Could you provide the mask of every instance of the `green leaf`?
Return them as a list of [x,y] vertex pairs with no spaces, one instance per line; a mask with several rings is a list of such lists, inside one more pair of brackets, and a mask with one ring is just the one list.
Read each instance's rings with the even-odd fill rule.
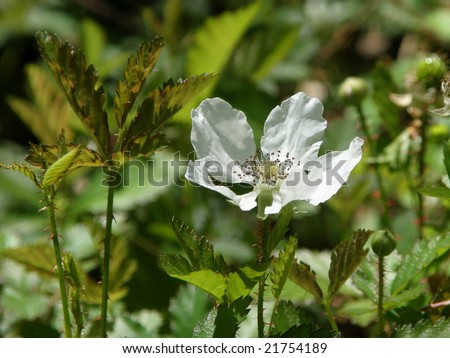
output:
[[20,172],[26,176],[33,181],[34,184],[39,188],[41,188],[41,185],[34,171],[26,165],[15,163],[8,165],[6,165],[0,162],[0,168],[6,169],[7,170],[11,170]]
[[66,282],[74,288],[81,289],[83,285],[84,280],[84,276],[81,270],[79,265],[71,253],[66,253],[62,259],[63,263],[64,274],[66,278]]
[[274,261],[271,274],[270,272],[270,279],[272,283],[271,289],[273,295],[276,300],[278,300],[281,294],[291,269],[295,254],[297,246],[297,239],[295,236],[291,236],[285,246],[283,251],[280,252],[278,258]]
[[59,39],[56,35],[52,35],[45,31],[37,33],[37,40],[41,53],[57,81],[64,91],[73,109],[80,119],[82,123],[95,142],[102,157],[107,158],[110,151],[109,131],[108,126],[107,115],[104,109],[105,101],[105,94],[102,86],[97,88],[97,75],[93,66],[86,67],[86,60],[84,55],[81,50],[73,48],[70,44]]
[[213,338],[215,327],[215,322],[217,315],[218,311],[218,307],[213,307],[206,317],[201,321],[198,321],[194,328],[193,333],[193,338]]
[[448,252],[450,247],[450,233],[445,236],[436,236],[429,240],[424,240],[417,243],[412,250],[411,253],[404,257],[391,287],[391,294],[395,295],[406,288],[412,281],[421,277],[425,274],[425,270],[432,264],[432,262]]
[[209,296],[203,291],[192,285],[182,285],[179,289],[175,297],[170,300],[169,311],[171,315],[170,328],[175,337],[180,338],[184,338],[191,337],[196,323],[202,319],[207,314],[209,305]]
[[72,138],[72,132],[69,127],[69,122],[72,113],[65,97],[55,83],[42,68],[34,64],[29,64],[25,69],[31,95],[31,101],[27,101],[13,96],[7,98],[8,104],[39,140],[41,143],[56,143],[60,132],[64,129],[71,140]]
[[[52,145],[34,144],[30,143],[29,154],[24,158],[29,164],[45,169],[54,164],[58,159],[59,153],[62,148],[58,145]],[[80,153],[73,161],[70,169],[74,169],[80,167],[99,167],[104,165],[104,161],[100,155],[100,154],[84,146],[71,143],[65,145],[67,151],[72,151],[79,148]]]
[[184,224],[179,222],[174,218],[172,218],[171,223],[180,244],[184,251],[187,255],[192,266],[192,271],[207,269],[217,272],[224,272],[226,265],[221,255],[215,255],[213,246],[202,236],[202,237],[197,236],[194,231]]
[[272,230],[270,234],[269,243],[269,247],[268,251],[271,252],[279,243],[285,236],[288,230],[289,224],[292,218],[293,212],[291,205],[285,205],[281,210],[277,218],[276,223]]
[[56,276],[53,270],[55,266],[54,252],[50,244],[41,244],[37,245],[24,245],[12,248],[6,249],[3,253],[4,256],[24,266],[28,270],[37,273],[46,277],[56,277]]
[[450,178],[450,141],[448,141],[448,142],[444,144],[443,152],[444,154],[444,163],[448,177]]
[[418,189],[418,192],[424,195],[438,198],[443,199],[450,199],[450,189],[446,187],[442,186],[423,186]]
[[333,296],[358,267],[369,251],[363,247],[372,233],[372,231],[359,230],[352,233],[350,238],[339,243],[332,253],[329,274],[330,284],[328,288],[328,293],[329,297]]
[[450,318],[443,317],[434,323],[429,320],[424,320],[420,321],[414,325],[409,324],[398,329],[395,335],[396,338],[450,338]]
[[318,301],[322,301],[323,297],[323,293],[320,287],[317,282],[316,277],[316,273],[312,270],[310,266],[301,261],[298,263],[294,261],[290,270],[289,275],[289,279],[313,295]]
[[232,304],[223,303],[218,306],[217,315],[215,321],[215,328],[213,338],[235,338],[239,325],[247,316],[250,310],[249,311],[248,307],[252,301],[252,297],[248,296],[246,297],[242,297],[236,300]]
[[114,109],[116,122],[119,128],[122,128],[126,122],[128,114],[133,106],[138,95],[142,89],[148,76],[153,69],[159,56],[164,43],[162,38],[157,37],[150,43],[146,41],[142,43],[137,52],[136,56],[131,56],[128,61],[128,66],[124,73],[124,80],[119,82],[114,100]]
[[200,271],[194,271],[187,274],[182,275],[176,274],[168,274],[171,276],[192,284],[202,289],[211,295],[216,299],[220,301],[224,295],[226,290],[226,278],[222,274],[208,270],[202,270]]
[[82,151],[81,147],[79,146],[64,155],[51,165],[46,171],[43,178],[42,186],[45,187],[56,184],[62,177],[72,166],[75,161]]
[[227,298],[227,302],[231,303],[238,299],[249,295],[261,276],[265,274],[265,269],[259,268],[256,269],[248,266],[241,268],[235,272],[230,273],[227,277],[227,288],[226,292]]
[[386,129],[392,139],[396,138],[401,133],[401,128],[399,119],[400,117],[400,109],[389,99],[389,93],[396,92],[395,84],[389,72],[382,63],[378,63],[375,67],[371,74],[373,85],[373,93],[372,98],[379,113],[380,118],[383,122]]
[[286,301],[282,300],[277,306],[273,318],[272,322],[273,326],[271,330],[271,336],[275,336],[283,334],[293,327],[298,326],[302,324],[310,324],[314,323],[314,319],[313,315],[309,313],[305,310],[299,307],[294,306],[294,304],[290,301]]
[[384,301],[383,306],[385,310],[390,310],[396,308],[405,306],[411,301],[415,299],[425,292],[425,289],[423,285],[418,284],[395,294],[388,299]]
[[[255,3],[234,12],[224,12],[219,16],[207,19],[206,23],[198,29],[194,36],[193,43],[188,52],[187,57],[187,75],[194,75],[200,73],[221,73],[227,65],[232,54],[238,43],[246,31],[257,14],[259,7],[257,1]],[[211,85],[208,92],[203,92],[202,96],[207,98],[213,89]]]
[[[205,75],[195,76],[188,79],[175,82],[171,80],[165,83],[162,87],[150,92],[139,107],[137,113],[124,133],[123,140],[119,145],[122,151],[132,151],[136,140],[145,136],[151,138],[156,137],[159,141],[158,132],[164,123],[180,110],[200,92],[210,84],[216,75]],[[145,146],[151,148],[156,147],[150,143],[145,142]],[[145,155],[148,153],[142,152],[136,154],[134,150],[134,155]]]
[[359,268],[352,277],[352,281],[355,286],[368,298],[373,301],[377,300],[378,284],[377,279],[375,275],[376,273],[374,267],[365,260],[364,260],[359,267]]

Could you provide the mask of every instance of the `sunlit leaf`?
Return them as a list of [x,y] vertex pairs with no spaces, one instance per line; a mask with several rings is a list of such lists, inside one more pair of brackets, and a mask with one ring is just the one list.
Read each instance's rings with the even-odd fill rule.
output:
[[316,274],[310,267],[310,266],[301,261],[298,263],[294,261],[290,270],[289,275],[289,279],[313,295],[317,300],[321,301],[323,297],[323,293],[317,282],[316,278]]
[[359,230],[352,233],[350,238],[339,243],[332,253],[329,274],[330,284],[328,289],[328,293],[330,297],[334,295],[358,267],[369,251],[363,247],[372,233],[371,231]]
[[57,81],[65,92],[71,106],[80,119],[86,129],[91,135],[97,146],[99,153],[106,159],[110,151],[109,131],[107,117],[104,107],[105,103],[105,95],[103,87],[97,87],[97,75],[93,66],[86,67],[86,60],[84,55],[81,50],[73,48],[68,42],[64,42],[56,36],[45,32],[37,32],[37,40],[41,53]]
[[226,278],[222,274],[208,270],[202,270],[200,271],[194,271],[184,275],[170,274],[171,276],[192,284],[202,289],[211,295],[217,300],[221,300],[225,293],[226,287]]
[[444,163],[448,177],[450,178],[450,141],[449,141],[444,144],[443,153],[444,151]]
[[46,74],[42,68],[34,64],[30,64],[25,67],[31,95],[31,101],[15,97],[8,97],[8,103],[15,112],[39,140],[43,143],[56,143],[60,132],[64,129],[69,139],[72,140],[72,132],[69,126],[69,120],[72,113],[69,105],[65,97],[57,86],[55,82]]
[[20,172],[26,176],[33,181],[34,184],[39,188],[41,188],[41,185],[39,181],[35,172],[30,168],[26,165],[15,163],[8,165],[6,165],[0,162],[0,168],[6,169],[7,170],[11,170]]
[[161,259],[160,264],[163,270],[170,276],[175,275],[179,276],[186,275],[193,271],[187,259],[180,255],[168,254],[162,256]]
[[142,89],[146,80],[153,68],[158,58],[164,43],[162,38],[157,37],[150,43],[146,41],[142,43],[137,52],[136,56],[131,56],[128,61],[128,66],[124,73],[124,80],[119,82],[114,100],[114,109],[116,122],[119,128],[122,128],[126,122],[128,114],[133,106],[138,95]]
[[287,242],[283,250],[279,253],[278,258],[274,260],[272,271],[270,274],[270,279],[272,283],[271,288],[273,296],[277,300],[281,294],[289,274],[294,258],[297,246],[297,239],[295,236],[291,236]]
[[49,167],[46,171],[44,175],[42,184],[44,188],[45,187],[56,184],[61,177],[69,170],[76,159],[81,153],[81,147],[77,147],[60,158]]
[[423,320],[413,325],[409,324],[398,329],[395,335],[396,338],[446,338],[450,337],[450,318],[441,317],[438,321],[434,322],[427,320]]
[[416,285],[409,288],[401,291],[396,294],[391,296],[383,302],[383,306],[385,310],[390,310],[396,308],[405,306],[411,301],[415,299],[425,292],[424,286],[419,284]]
[[226,293],[227,297],[227,302],[231,303],[238,299],[249,295],[261,276],[265,274],[265,270],[262,268],[257,269],[247,266],[227,275],[227,289]]
[[404,257],[391,287],[391,294],[394,295],[407,288],[411,281],[420,278],[424,274],[427,267],[436,259],[449,252],[450,248],[450,233],[445,236],[436,236],[431,239],[418,242],[409,254]]
[[23,265],[27,270],[35,272],[48,277],[56,277],[56,274],[53,270],[55,267],[54,253],[51,244],[40,244],[38,245],[25,245],[7,249],[3,251],[3,255]]
[[179,222],[174,217],[171,222],[176,235],[181,246],[188,257],[194,271],[198,270],[207,269],[217,272],[224,272],[226,265],[221,255],[215,255],[213,246],[202,236],[200,238],[194,231],[184,224]]
[[442,186],[425,186],[418,189],[418,192],[424,195],[438,198],[443,199],[450,199],[450,189],[446,187]]

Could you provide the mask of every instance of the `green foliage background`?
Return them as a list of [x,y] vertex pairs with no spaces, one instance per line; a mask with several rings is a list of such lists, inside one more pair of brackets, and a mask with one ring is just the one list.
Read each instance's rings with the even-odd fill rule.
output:
[[[88,145],[86,133],[40,57],[34,33],[40,29],[55,33],[85,51],[88,63],[94,65],[106,92],[106,112],[114,113],[113,93],[130,57],[142,41],[163,35],[166,44],[143,91],[144,95],[170,79],[185,78],[207,72],[219,74],[212,84],[170,120],[163,130],[169,142],[165,151],[127,166],[123,177],[129,185],[118,190],[115,199],[114,247],[112,259],[112,325],[109,336],[175,337],[204,336],[212,315],[225,313],[210,311],[213,301],[203,292],[169,276],[161,268],[161,256],[177,257],[182,252],[171,222],[172,216],[187,224],[214,245],[215,259],[225,259],[230,266],[246,267],[255,261],[258,223],[254,212],[242,212],[216,193],[189,185],[183,178],[184,168],[165,168],[162,162],[177,155],[182,160],[193,157],[190,141],[190,110],[206,97],[219,96],[246,113],[258,141],[268,112],[285,98],[300,90],[323,100],[328,124],[323,149],[341,150],[355,136],[364,136],[355,110],[338,99],[338,87],[347,76],[359,76],[367,80],[370,91],[363,104],[379,156],[398,251],[387,265],[391,296],[389,317],[401,327],[396,336],[421,335],[411,328],[415,322],[427,336],[448,335],[448,306],[432,310],[429,302],[450,300],[449,261],[449,198],[443,194],[426,197],[426,238],[441,237],[434,245],[416,244],[419,233],[416,218],[417,198],[413,190],[416,146],[410,114],[389,101],[389,93],[407,93],[405,79],[422,56],[436,52],[445,59],[450,52],[450,2],[442,0],[361,1],[301,0],[219,1],[209,0],[125,1],[5,0],[0,7],[0,162],[22,162],[29,142],[55,144],[62,128],[70,141]],[[48,337],[59,336],[62,325],[48,234],[41,229],[48,226],[46,216],[40,212],[39,194],[31,182],[3,169],[0,173],[0,336]],[[327,271],[332,250],[356,229],[374,230],[383,228],[376,179],[370,168],[374,160],[365,148],[363,159],[339,193],[318,208],[302,203],[286,234],[298,236],[297,253],[302,263],[292,263],[299,271],[304,262],[314,269],[320,288],[303,289],[288,281],[284,290],[272,294],[278,303],[280,296],[293,302],[283,302],[277,307],[304,323],[312,320],[297,313],[298,305],[313,307],[306,312],[320,322],[319,304],[310,303],[330,286]],[[81,169],[68,174],[58,196],[58,216],[65,251],[71,252],[88,274],[84,304],[91,307],[87,321],[94,322],[98,313],[99,249],[102,237],[106,192],[100,171]],[[373,336],[375,287],[371,287],[375,258],[369,254],[351,283],[347,282],[339,291],[339,322],[344,336]],[[428,128],[425,185],[441,185],[446,172],[442,147],[449,140],[450,124],[449,118],[434,116]],[[254,336],[254,327],[244,321],[238,334]],[[285,282],[288,271],[279,266],[272,279]],[[166,186],[149,185],[147,178],[169,178]],[[284,333],[291,323],[284,322],[280,314],[276,334]],[[83,334],[95,336],[96,323],[89,323]],[[427,275],[427,289],[411,285]],[[439,326],[422,320],[431,317]],[[429,309],[425,315],[416,308]]]

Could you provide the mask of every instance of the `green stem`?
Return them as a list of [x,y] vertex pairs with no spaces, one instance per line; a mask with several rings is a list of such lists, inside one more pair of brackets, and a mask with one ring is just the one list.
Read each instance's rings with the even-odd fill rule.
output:
[[384,258],[383,256],[379,256],[378,271],[378,280],[379,284],[378,291],[378,301],[377,305],[378,315],[378,336],[382,338],[385,334],[384,329],[384,313],[383,308],[384,286]]
[[333,314],[331,306],[331,298],[323,301],[323,304],[325,308],[328,320],[334,332],[335,331],[338,335],[340,332]]
[[[257,313],[258,338],[264,338],[264,316],[263,318],[264,310],[264,298],[265,282],[266,276],[264,273],[259,280],[258,289]],[[265,219],[263,223],[263,231],[260,246],[260,250],[258,261],[259,265],[265,263],[270,257],[268,249],[269,245],[269,241],[270,223],[269,219]]]
[[44,191],[45,198],[49,215],[51,234],[51,238],[53,242],[54,253],[56,264],[59,282],[60,292],[62,304],[63,316],[64,320],[65,338],[72,338],[72,330],[70,321],[69,306],[67,291],[63,268],[61,251],[59,243],[59,236],[57,228],[56,221],[54,206],[54,195],[51,189]]
[[[374,169],[379,190],[380,194],[380,198],[382,202],[382,207],[383,209],[381,218],[384,226],[392,232],[392,226],[387,206],[387,195],[382,182],[382,178],[378,164],[374,164]],[[377,156],[377,152],[375,144],[372,140],[368,128],[366,118],[362,109],[362,105],[357,105],[356,107],[359,117],[366,139],[368,143],[370,152],[370,156],[375,158]]]
[[[103,268],[102,273],[102,289],[101,312],[101,337],[106,338],[107,336],[107,315],[109,295],[109,269],[111,250],[112,229],[113,213],[113,209],[114,189],[116,182],[116,172],[108,169],[107,173],[109,177],[108,182],[107,208],[106,213],[106,224],[104,242]],[[110,177],[114,178],[112,181]]]
[[[426,114],[421,119],[421,125],[420,129],[421,143],[418,160],[419,162],[418,175],[419,185],[421,185],[423,181],[425,169],[425,157],[427,142],[426,137],[426,133],[428,122],[428,118]],[[422,239],[424,235],[424,219],[425,213],[424,206],[424,202],[422,194],[418,193],[417,221],[419,232],[419,239]]]

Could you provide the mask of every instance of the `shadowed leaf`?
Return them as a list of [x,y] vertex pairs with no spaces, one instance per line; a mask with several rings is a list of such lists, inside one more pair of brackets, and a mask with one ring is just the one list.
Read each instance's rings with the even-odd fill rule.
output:
[[450,141],[448,141],[448,142],[444,144],[444,150],[443,148],[444,156],[444,163],[448,177],[450,178]]
[[332,251],[329,273],[330,284],[328,289],[328,293],[331,298],[347,280],[357,268],[369,251],[363,247],[372,233],[372,231],[359,230],[352,233],[350,238],[338,244],[336,248]]
[[213,338],[235,338],[239,325],[247,316],[250,310],[248,307],[252,301],[252,297],[248,296],[246,297],[242,297],[236,300],[232,304],[223,303],[218,306],[217,315],[215,321],[215,328]]
[[114,109],[116,122],[119,128],[122,128],[126,122],[128,114],[133,106],[138,95],[144,86],[146,78],[148,77],[154,66],[158,58],[164,43],[162,38],[158,37],[151,42],[143,42],[138,50],[136,56],[129,57],[128,66],[124,73],[124,79],[119,82],[114,100]]
[[93,66],[86,67],[86,60],[84,55],[81,50],[73,48],[70,44],[59,39],[56,35],[52,35],[47,32],[38,32],[36,36],[40,51],[54,76],[65,92],[71,106],[96,144],[99,152],[103,158],[107,158],[109,151],[109,133],[107,117],[104,107],[105,101],[105,95],[103,87],[97,87],[97,75]]
[[[55,163],[58,159],[60,147],[56,145],[30,144],[29,153],[25,159],[29,164],[45,169]],[[98,167],[103,166],[104,162],[101,156],[96,152],[84,146],[78,146],[72,143],[66,145],[67,151],[72,151],[79,147],[80,153],[73,161],[70,169],[74,169],[80,167]]]
[[450,199],[450,189],[446,187],[442,186],[425,186],[418,189],[418,192],[424,195],[438,198],[443,199]]
[[295,260],[292,265],[291,269],[289,273],[289,279],[310,293],[320,302],[323,298],[323,293],[316,280],[316,274],[308,265],[303,262],[297,263]]
[[[192,77],[188,79],[176,82],[171,80],[165,83],[162,87],[153,91],[147,96],[139,107],[135,116],[126,130],[123,140],[120,144],[122,151],[131,151],[136,140],[145,136],[152,138],[161,139],[157,135],[163,124],[182,108],[197,94],[209,85],[216,75],[210,75],[204,74],[204,75]],[[146,141],[145,146],[153,150],[158,147]],[[140,155],[145,155],[145,152],[141,152]]]
[[25,266],[26,269],[30,271],[36,272],[47,277],[57,277],[53,269],[55,266],[54,252],[50,244],[40,244],[38,245],[25,245],[7,249],[3,251],[3,255]]
[[291,205],[285,205],[281,210],[279,214],[275,225],[272,230],[270,234],[269,248],[269,252],[271,252],[285,236],[286,232],[288,231],[288,227],[290,222],[292,218],[293,212]]

